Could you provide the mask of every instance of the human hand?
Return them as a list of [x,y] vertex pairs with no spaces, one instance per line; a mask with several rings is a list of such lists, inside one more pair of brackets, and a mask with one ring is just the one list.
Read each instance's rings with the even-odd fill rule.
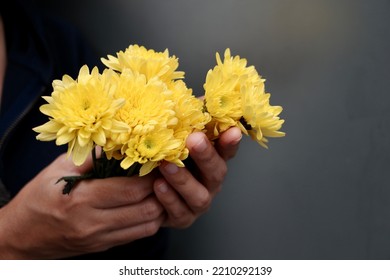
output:
[[208,210],[214,197],[220,190],[227,171],[226,161],[234,157],[239,147],[239,143],[242,137],[240,129],[235,127],[228,130],[222,134],[214,146],[212,144],[203,133],[197,132],[190,135],[187,140],[187,146],[190,152],[190,156],[196,165],[196,170],[190,170],[187,168],[180,168],[173,164],[165,162],[160,166],[160,171],[164,177],[156,180],[154,184],[154,188],[157,198],[164,207],[167,213],[167,218],[163,225],[176,228],[185,228],[194,223],[197,218]]
[[63,183],[56,184],[57,180],[63,176],[83,174],[91,168],[91,160],[81,167],[75,167],[72,162],[62,155],[41,172],[24,187],[16,197],[0,210],[0,259],[41,259],[62,258],[92,252],[102,251],[114,246],[130,242],[134,240],[155,234],[165,219],[163,209],[153,193],[154,173],[141,177],[121,177],[81,181],[74,187],[69,195],[62,195]]

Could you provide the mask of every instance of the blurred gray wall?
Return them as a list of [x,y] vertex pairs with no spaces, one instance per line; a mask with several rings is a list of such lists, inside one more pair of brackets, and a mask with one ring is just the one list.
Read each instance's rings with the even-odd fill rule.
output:
[[223,52],[228,46],[234,55],[245,57],[266,80],[266,90],[271,93],[271,105],[282,105],[284,110],[280,116],[286,120],[283,130],[287,133],[285,138],[271,139],[268,151],[248,138],[244,138],[237,157],[229,162],[229,172],[222,191],[215,200],[212,208],[189,229],[174,231],[170,248],[167,258],[180,259],[390,259],[390,15],[390,0],[141,0],[82,1],[66,0],[60,1],[40,1],[52,11],[70,19],[79,26],[101,56],[115,53],[131,44],[138,44],[160,51],[168,48],[170,53],[179,57],[180,69],[186,72],[186,82],[197,95],[201,95],[206,71],[215,65],[215,52]]

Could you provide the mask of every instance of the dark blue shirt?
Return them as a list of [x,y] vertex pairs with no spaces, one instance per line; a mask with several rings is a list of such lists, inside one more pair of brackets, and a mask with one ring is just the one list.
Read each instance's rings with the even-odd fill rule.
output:
[[[65,73],[76,79],[79,70],[82,65],[86,64],[91,68],[95,66],[101,68],[100,59],[93,54],[93,50],[86,46],[77,30],[68,23],[44,13],[35,6],[32,1],[12,0],[14,1],[1,1],[0,10],[5,29],[7,56],[7,65],[2,96],[0,114],[0,176],[2,182],[13,198],[25,184],[60,154],[67,149],[63,146],[56,146],[54,142],[44,142],[36,140],[37,133],[31,129],[37,126],[43,124],[49,119],[38,110],[40,106],[46,102],[40,96],[51,94],[52,88],[51,82],[55,79],[61,79]],[[76,258],[87,259],[162,259],[167,241],[167,230],[161,230],[154,236],[139,240],[126,245],[113,248],[105,252],[81,256]]]

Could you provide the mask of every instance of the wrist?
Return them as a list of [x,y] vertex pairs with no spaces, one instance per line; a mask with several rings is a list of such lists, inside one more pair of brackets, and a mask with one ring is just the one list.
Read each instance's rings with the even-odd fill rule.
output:
[[0,208],[0,259],[15,259],[13,260],[20,259],[27,259],[32,258],[27,255],[22,250],[21,240],[11,227],[13,223],[8,221],[9,217],[9,213],[6,214],[7,210],[7,206],[2,207],[4,208]]

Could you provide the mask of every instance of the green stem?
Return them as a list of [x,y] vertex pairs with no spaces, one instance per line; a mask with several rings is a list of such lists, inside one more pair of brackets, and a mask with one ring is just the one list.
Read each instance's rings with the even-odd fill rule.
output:
[[93,169],[95,173],[98,172],[97,162],[96,151],[96,145],[92,150],[93,167]]
[[141,166],[139,163],[134,163],[128,170],[124,170],[120,165],[120,161],[113,158],[109,159],[103,151],[100,158],[97,158],[96,145],[92,150],[93,168],[91,171],[85,174],[77,176],[65,176],[59,179],[57,182],[65,181],[66,183],[62,192],[63,194],[67,194],[69,195],[71,191],[79,181],[87,179],[96,178],[106,178],[116,176],[132,176],[137,173],[138,173]]
[[72,190],[76,183],[77,183],[82,180],[87,179],[93,178],[94,177],[94,173],[92,172],[82,175],[78,176],[65,176],[59,179],[56,183],[56,184],[62,181],[65,181],[66,183],[64,187],[62,192],[63,194],[67,194],[69,195],[71,190]]
[[139,163],[135,163],[131,166],[130,166],[127,172],[126,176],[130,177],[134,175],[135,173],[139,171]]

